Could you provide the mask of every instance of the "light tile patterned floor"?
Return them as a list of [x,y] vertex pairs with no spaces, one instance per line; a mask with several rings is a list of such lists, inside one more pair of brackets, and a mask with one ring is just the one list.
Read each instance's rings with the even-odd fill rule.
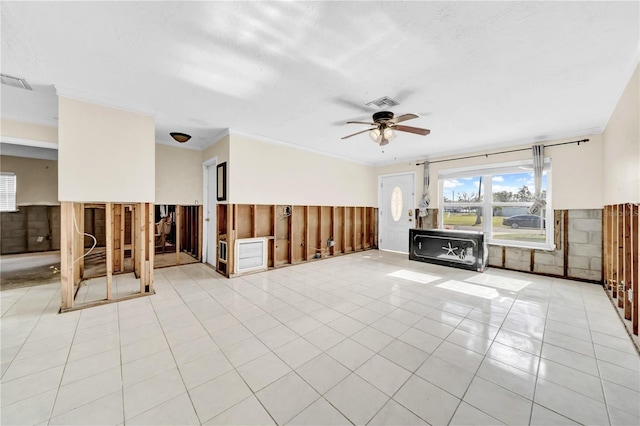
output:
[[58,315],[60,298],[58,285],[45,285],[1,292],[2,321],[1,386],[2,424],[305,424],[326,425],[349,424],[393,425],[422,424],[640,424],[640,359],[601,286],[492,269],[482,274],[408,261],[404,255],[370,251],[227,280],[200,263],[155,271],[155,296]]

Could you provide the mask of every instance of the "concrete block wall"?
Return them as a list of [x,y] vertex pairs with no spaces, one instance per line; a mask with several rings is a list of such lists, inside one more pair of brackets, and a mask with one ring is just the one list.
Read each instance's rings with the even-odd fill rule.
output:
[[545,251],[536,251],[534,254],[534,272],[536,273],[562,276],[564,273],[564,251],[561,247],[551,252]]
[[491,266],[502,267],[502,246],[488,245],[488,265]]
[[26,252],[27,247],[26,240],[26,230],[24,225],[25,221],[23,211],[18,211],[16,212],[2,212],[0,215],[0,222],[1,234],[0,238],[1,244],[1,253],[6,254],[21,253]]
[[1,232],[0,241],[2,254],[9,254],[55,250],[60,250],[60,206],[36,206],[20,206],[18,212],[2,212],[0,219],[0,228]]
[[568,259],[568,276],[589,280],[601,280],[602,272],[602,210],[569,210],[568,233],[569,248]]
[[[490,245],[488,262],[489,266],[501,267],[520,271],[600,282],[602,275],[602,209],[590,209],[588,210],[566,210],[561,213],[568,216],[567,220],[568,228],[564,230],[564,221],[561,221],[559,233],[561,239],[555,243],[557,248],[553,251],[533,250],[533,264],[531,256],[532,249],[525,249],[512,247],[494,246]],[[565,275],[565,266],[564,239],[566,235],[568,243],[567,263]]]

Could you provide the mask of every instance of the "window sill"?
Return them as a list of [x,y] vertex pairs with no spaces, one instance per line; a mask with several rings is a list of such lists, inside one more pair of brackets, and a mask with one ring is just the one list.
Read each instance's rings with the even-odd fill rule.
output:
[[530,244],[522,243],[518,244],[518,243],[509,242],[498,240],[487,240],[487,245],[506,247],[518,248],[525,249],[532,249],[544,251],[555,251],[556,247],[555,244]]

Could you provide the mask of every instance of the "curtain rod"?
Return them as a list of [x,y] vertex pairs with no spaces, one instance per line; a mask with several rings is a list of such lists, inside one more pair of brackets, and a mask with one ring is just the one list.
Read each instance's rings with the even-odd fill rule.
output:
[[[497,152],[484,154],[480,154],[468,156],[451,158],[447,159],[432,161],[425,161],[416,163],[416,166],[425,164],[425,162],[432,164],[451,161],[466,159],[483,157],[487,158],[491,155],[495,155],[509,153],[524,151],[528,151],[532,148],[523,148],[519,149],[509,150]],[[571,144],[575,144],[579,145],[584,142],[585,143],[591,141],[588,139],[582,139],[580,140],[572,141],[552,144],[544,145],[542,147],[550,147]]]

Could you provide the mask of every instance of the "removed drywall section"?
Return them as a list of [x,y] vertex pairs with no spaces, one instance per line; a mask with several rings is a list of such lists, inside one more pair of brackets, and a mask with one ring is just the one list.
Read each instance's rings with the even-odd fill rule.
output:
[[157,144],[155,144],[155,181],[156,185],[155,194],[155,204],[177,204],[188,205],[201,204],[203,193],[202,152]]
[[3,137],[7,137],[26,140],[49,142],[58,142],[58,131],[57,127],[35,124],[3,119],[0,122],[0,132]]
[[[273,205],[220,204],[217,208],[217,244],[219,248],[216,269],[227,277],[244,272],[237,262],[246,264],[248,257],[252,259],[247,268],[253,272],[253,266],[259,266],[259,270],[310,261],[375,248],[377,244],[377,209],[372,207]],[[236,242],[256,244],[245,256],[235,252],[239,247]],[[262,263],[259,259],[263,254],[267,263]]]
[[568,243],[569,241],[567,261],[568,276],[587,280],[600,281],[602,276],[602,210],[592,210],[568,210]]
[[140,203],[153,202],[155,198],[155,122],[153,117],[146,115],[59,96],[59,201],[107,202],[133,202]]
[[606,189],[604,196],[604,204],[609,205],[631,202],[636,203],[640,202],[640,71],[640,67],[636,67],[635,71],[628,83],[603,133],[603,163],[604,171],[603,182]]
[[59,205],[58,196],[58,162],[53,160],[46,160],[6,156],[0,156],[0,171],[5,172],[12,172],[16,174],[16,202],[18,206],[29,205]]
[[353,162],[255,138],[231,133],[230,150],[232,165],[228,168],[229,202],[237,204],[273,204],[377,206],[377,188],[371,184],[376,180],[373,166]]
[[489,254],[488,265],[492,266],[515,270],[595,282],[600,282],[602,277],[602,209],[575,209],[571,210],[554,211],[560,217],[558,230],[559,238],[554,251],[548,251],[491,245],[489,245]]

